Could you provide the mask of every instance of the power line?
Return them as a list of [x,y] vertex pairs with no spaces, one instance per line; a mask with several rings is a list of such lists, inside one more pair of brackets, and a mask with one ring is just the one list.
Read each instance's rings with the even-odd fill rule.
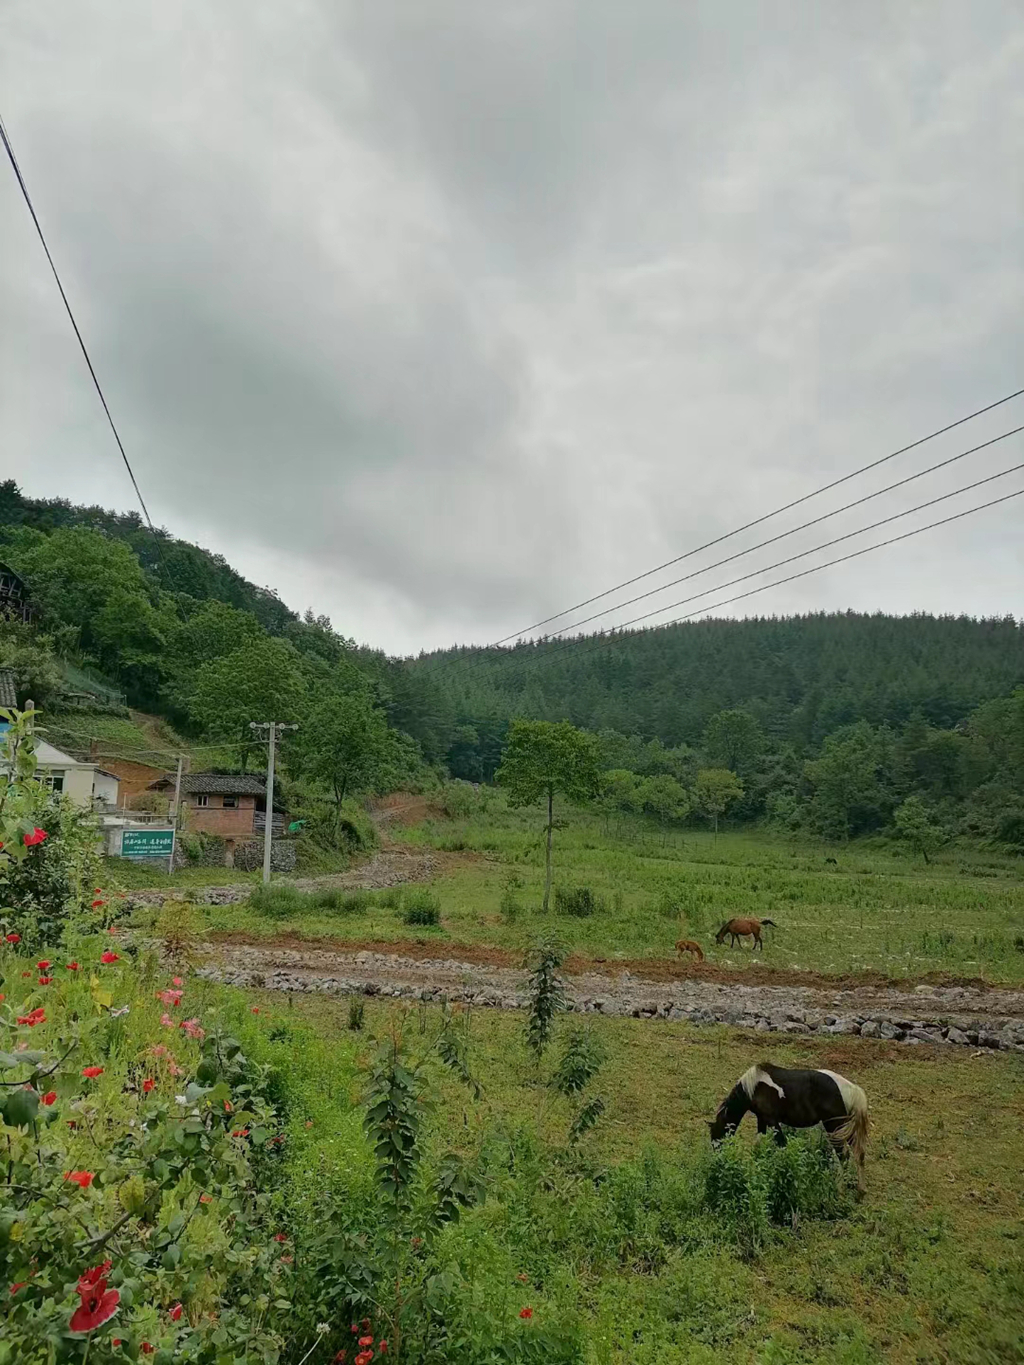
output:
[[139,502],[150,530],[156,532],[154,527],[92,362],[89,353],[74,315],[49,248],[25,181],[3,122],[0,116],[0,136],[32,219],[93,382]]
[[[726,599],[701,607],[663,624],[667,627],[719,609],[776,587],[789,583],[896,543],[906,540],[924,532],[956,521],[1023,495],[1024,487],[1014,492],[869,546]],[[558,648],[536,657],[540,662],[573,647],[577,657],[614,643],[618,636],[616,632],[595,636],[588,648],[580,648],[576,642],[563,641]]]
[[738,527],[722,535],[561,611],[510,634],[482,648],[495,648],[519,638],[572,612],[587,606],[638,582],[800,505],[944,434],[1024,394],[1023,387],[898,449]]
[[[563,635],[610,613],[621,609],[750,554],[897,489],[1023,431],[1024,424],[878,490],[727,557],[652,589],[600,611],[582,620],[570,624],[553,633],[555,637]],[[978,485],[972,484],[958,492]],[[925,502],[919,506],[932,505]]]
[[[754,570],[729,581],[701,591],[686,598],[657,608],[617,625],[614,629],[624,629],[664,612],[758,576],[903,518],[1001,478],[1024,469],[1024,462],[1013,466],[907,509],[834,538],[799,553]],[[572,641],[561,641],[567,647],[571,647]]]

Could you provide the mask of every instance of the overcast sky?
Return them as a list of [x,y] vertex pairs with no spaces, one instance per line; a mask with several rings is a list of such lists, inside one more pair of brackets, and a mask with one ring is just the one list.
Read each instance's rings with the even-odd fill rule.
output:
[[[273,0],[188,0],[163,7],[120,0],[6,0],[0,49],[0,108],[155,523],[213,550],[297,609],[328,613],[342,632],[398,652],[497,639],[697,545],[1024,385],[1024,32],[1018,0],[860,0],[689,0]],[[131,509],[134,498],[9,167],[0,165],[0,468],[30,494]],[[845,609],[1020,615],[1024,580],[1024,498],[724,609],[736,614]],[[1021,434],[894,494],[602,621],[622,621],[1023,461]],[[663,577],[684,573],[1024,422],[1021,399]],[[771,579],[1024,485],[1021,472],[759,580]]]

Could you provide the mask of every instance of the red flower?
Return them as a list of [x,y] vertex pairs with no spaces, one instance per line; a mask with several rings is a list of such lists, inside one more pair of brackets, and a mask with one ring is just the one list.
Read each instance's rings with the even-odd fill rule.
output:
[[86,1332],[94,1330],[110,1319],[116,1312],[120,1297],[119,1291],[115,1289],[108,1290],[106,1277],[112,1263],[108,1260],[85,1273],[80,1279],[76,1289],[82,1302],[71,1318],[69,1325],[71,1332]]
[[23,836],[23,843],[29,847],[41,844],[48,836],[47,832],[36,826],[31,833]]
[[180,1003],[183,993],[181,990],[173,990],[169,988],[155,993],[155,998],[170,1007],[177,1007]]
[[115,1347],[120,1347],[122,1343],[122,1339],[116,1337],[112,1339],[112,1345]]
[[243,1129],[233,1130],[231,1136],[234,1137],[248,1137],[250,1129],[244,1127]]
[[104,900],[98,898],[93,900],[91,904],[93,908],[97,908],[101,907],[105,904]]
[[51,1090],[41,1097],[41,1103],[45,1106],[50,1107],[57,1099],[57,1092]]
[[519,1318],[528,1320],[531,1319],[533,1315],[533,1308],[528,1306],[519,1311]]
[[76,960],[66,964],[66,969],[70,971],[77,972],[79,969],[79,965]]
[[51,962],[48,960],[41,960],[36,964],[39,971],[44,972],[51,966]]
[[140,1351],[144,1354],[150,1354],[154,1352],[155,1348],[147,1341],[140,1342]]
[[107,928],[108,934],[115,935],[118,933],[118,929],[116,925],[111,924]]
[[359,1337],[358,1344],[362,1347],[371,1347],[374,1343],[374,1338],[370,1335]]
[[90,1079],[94,1079],[103,1074],[104,1068],[95,1066],[90,1066],[82,1069],[81,1073],[83,1077]]
[[83,1190],[88,1188],[94,1180],[94,1173],[86,1171],[71,1171],[64,1174],[64,1180],[78,1184]]
[[150,1093],[155,1088],[155,1081],[151,1078],[145,1078],[141,1087],[144,1094]]
[[48,985],[52,983],[53,978],[49,976],[40,976],[38,979],[38,984],[42,986]]
[[9,1292],[13,1297],[21,1288],[26,1287],[28,1282],[16,1282],[10,1286]]
[[94,888],[94,894],[98,895],[103,893],[102,892],[102,888],[96,887],[98,888]]
[[176,976],[172,978],[172,985],[176,987],[181,987],[183,984],[182,978]]
[[200,1025],[197,1017],[180,1021],[179,1027],[190,1037],[202,1041],[205,1037],[205,1031]]
[[233,1106],[230,1100],[226,1099],[223,1101],[223,1105],[225,1113],[229,1113],[233,1111]]
[[101,956],[100,961],[104,964],[110,964],[120,960],[119,955],[110,951],[106,951]]
[[355,1356],[354,1365],[369,1365],[373,1358],[373,1350],[364,1350]]
[[182,1315],[183,1308],[181,1303],[179,1302],[172,1307],[169,1311],[169,1316],[171,1321],[175,1322],[179,1321]]
[[274,1235],[274,1240],[281,1243],[285,1243],[287,1240],[287,1235],[280,1232]]
[[10,944],[17,944],[20,940],[20,935],[16,933],[12,932],[5,935],[5,941]]
[[255,1015],[259,1015],[260,1011],[259,1007],[251,1007],[251,1013]]
[[347,1358],[347,1351],[343,1349],[338,1351],[333,1359],[332,1365],[343,1365]]
[[388,1343],[386,1339],[379,1341],[378,1352],[383,1355],[387,1353]]
[[357,1324],[353,1323],[350,1328],[350,1331],[354,1334],[358,1334],[360,1330],[359,1326]]
[[212,1202],[212,1198],[209,1194],[204,1192],[200,1195],[199,1202],[202,1204],[208,1204]]
[[41,1007],[37,1007],[24,1016],[17,1016],[17,1023],[20,1025],[26,1025],[30,1027],[34,1027],[38,1024],[45,1021],[45,1010]]

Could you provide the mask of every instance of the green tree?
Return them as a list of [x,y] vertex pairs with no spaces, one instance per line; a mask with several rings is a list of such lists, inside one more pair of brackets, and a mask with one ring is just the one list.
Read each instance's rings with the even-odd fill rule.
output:
[[885,823],[892,804],[890,780],[891,754],[887,753],[886,737],[865,722],[860,722],[828,736],[823,744],[821,756],[805,765],[805,775],[813,790],[810,803],[811,822],[825,837],[849,839],[850,835]]
[[694,789],[694,802],[698,810],[713,821],[715,836],[717,840],[719,820],[731,803],[740,799],[744,791],[743,783],[734,773],[726,769],[708,768],[698,772]]
[[930,862],[929,853],[934,851],[946,841],[945,831],[936,821],[923,799],[917,795],[911,795],[895,811],[894,824],[900,837],[906,841],[915,852],[920,853],[926,864]]
[[616,811],[638,812],[640,808],[638,796],[640,781],[636,773],[628,770],[616,768],[602,773],[600,777],[601,800],[606,809]]
[[299,721],[304,695],[304,685],[294,648],[282,640],[265,637],[253,641],[225,656],[208,662],[197,670],[194,689],[188,703],[190,718],[207,733],[239,744],[240,770],[245,772],[252,735],[249,723],[272,721],[291,723]]
[[364,690],[346,693],[328,693],[316,701],[304,720],[296,739],[294,748],[300,770],[308,777],[323,784],[334,796],[336,825],[340,820],[342,804],[347,796],[354,791],[372,786],[396,756],[396,733],[391,730],[382,711],[375,706],[369,693]]
[[549,910],[552,876],[552,839],[554,824],[554,796],[557,791],[570,801],[582,803],[596,795],[599,787],[596,739],[565,721],[555,723],[517,719],[511,725],[501,764],[496,774],[497,781],[507,789],[511,807],[522,807],[546,798],[547,807],[545,884],[543,906],[545,912]]
[[690,797],[681,784],[668,774],[661,774],[644,779],[637,788],[636,797],[642,810],[647,814],[663,822],[683,820],[690,810]]
[[748,772],[764,748],[764,735],[755,717],[743,708],[722,710],[710,718],[704,730],[701,743],[705,757],[710,765],[731,771],[738,774]]

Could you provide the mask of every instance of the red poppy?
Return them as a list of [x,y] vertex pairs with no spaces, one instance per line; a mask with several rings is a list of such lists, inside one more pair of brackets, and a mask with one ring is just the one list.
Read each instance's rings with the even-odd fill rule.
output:
[[41,1007],[37,1007],[24,1016],[17,1016],[17,1023],[20,1025],[26,1025],[30,1027],[34,1027],[38,1024],[45,1021],[45,1010]]
[[353,1323],[350,1328],[350,1331],[354,1334],[358,1334],[360,1330],[359,1326],[357,1324]]
[[41,1103],[45,1106],[50,1107],[57,1099],[57,1092],[51,1090],[41,1097]]
[[153,1353],[155,1349],[154,1346],[147,1341],[140,1342],[140,1351],[144,1354],[149,1354]]
[[374,1338],[370,1335],[359,1337],[358,1345],[362,1347],[371,1347],[374,1343]]
[[26,1287],[28,1282],[16,1282],[10,1286],[9,1292],[13,1297],[21,1288]]
[[387,1353],[388,1343],[386,1339],[381,1340],[378,1346],[378,1352],[383,1355]]
[[202,1204],[207,1204],[212,1202],[212,1198],[209,1194],[204,1192],[200,1196],[199,1202]]
[[31,972],[28,970],[24,970],[21,974],[23,978],[28,978],[31,976]]
[[120,960],[119,955],[110,951],[106,951],[101,956],[100,961],[104,964],[110,964]]
[[98,898],[93,900],[91,904],[93,908],[97,908],[101,907],[106,903],[101,899]]
[[2,1002],[6,997],[4,993],[0,992],[0,1002]]
[[94,1330],[110,1319],[117,1310],[120,1298],[119,1290],[107,1288],[107,1273],[112,1263],[108,1260],[85,1273],[80,1279],[76,1289],[82,1302],[71,1318],[69,1325],[71,1332],[86,1332]]
[[179,1321],[182,1315],[183,1308],[181,1303],[179,1302],[172,1307],[169,1311],[169,1316],[171,1321],[175,1322]]
[[280,1232],[274,1235],[274,1240],[280,1243],[285,1243],[287,1240],[287,1235]]
[[38,979],[38,984],[42,986],[46,986],[52,983],[53,978],[49,976],[40,976]]
[[118,932],[117,926],[112,924],[107,927],[108,934],[116,935]]
[[519,1311],[519,1317],[526,1320],[531,1319],[533,1315],[533,1308],[528,1306]]
[[5,935],[5,941],[10,944],[17,944],[20,940],[21,936],[16,933],[12,932]]
[[37,967],[40,972],[44,972],[51,966],[51,962],[48,960],[42,960],[37,962]]
[[182,978],[176,976],[172,978],[172,985],[176,987],[181,987],[183,984]]
[[183,994],[182,990],[173,990],[169,988],[155,993],[155,998],[164,1004],[174,1008],[179,1005]]
[[94,1079],[103,1074],[104,1068],[95,1066],[90,1066],[82,1069],[81,1073],[83,1077],[90,1079]]
[[70,971],[77,972],[79,969],[79,965],[76,960],[66,964],[66,969]]
[[112,1339],[112,1345],[115,1347],[120,1347],[122,1344],[122,1339],[116,1337]]
[[234,1137],[247,1137],[250,1131],[247,1127],[243,1129],[233,1130],[231,1136]]
[[35,827],[31,833],[23,835],[23,843],[29,847],[41,844],[48,836],[47,832],[39,827]]
[[343,1365],[347,1358],[347,1351],[343,1349],[338,1351],[333,1359],[332,1365]]
[[251,1013],[255,1015],[259,1015],[260,1011],[259,1007],[251,1007]]
[[64,1174],[65,1181],[73,1182],[79,1185],[83,1190],[88,1188],[95,1178],[94,1173],[86,1171],[71,1171]]
[[364,1350],[355,1356],[354,1365],[369,1365],[373,1358],[373,1350]]
[[155,1081],[151,1078],[146,1078],[142,1083],[142,1091],[145,1095],[149,1093],[155,1088]]

